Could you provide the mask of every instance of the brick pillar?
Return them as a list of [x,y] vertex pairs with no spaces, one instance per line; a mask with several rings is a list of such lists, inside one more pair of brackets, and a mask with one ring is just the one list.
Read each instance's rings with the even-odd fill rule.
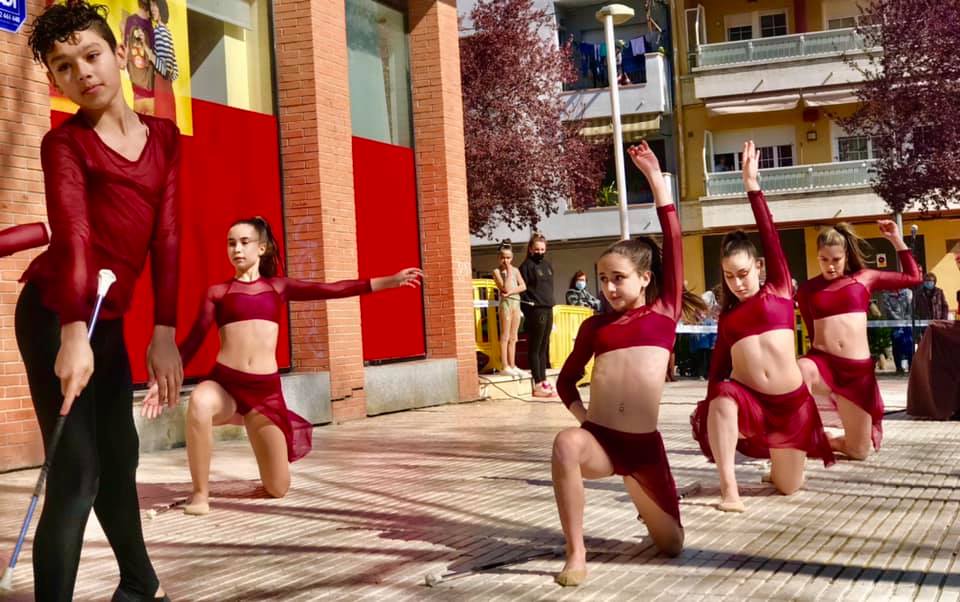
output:
[[[34,63],[27,47],[27,35],[22,29],[20,35],[0,34],[0,56],[6,57],[0,64],[0,175],[0,228],[36,221],[46,221],[39,148],[43,136],[50,127],[50,102],[44,69]],[[43,458],[42,444],[14,334],[14,310],[20,287],[16,281],[29,262],[40,251],[30,251],[0,260],[0,471],[40,464]],[[28,1],[28,15],[37,15],[44,5],[42,1]]]
[[478,379],[476,366],[471,283],[471,259],[466,184],[457,9],[454,0],[408,0],[409,11],[413,112],[421,230],[424,262],[427,351],[431,358],[456,358],[458,362],[459,390],[461,400],[478,396]]
[[[287,243],[287,267],[291,277],[327,281],[357,277],[357,249],[353,181],[351,127],[345,16],[345,3],[326,0],[275,0],[274,7],[277,70]],[[366,416],[359,301],[353,298],[312,303],[301,303],[290,306],[294,367],[298,372],[330,371],[333,418],[337,422]]]

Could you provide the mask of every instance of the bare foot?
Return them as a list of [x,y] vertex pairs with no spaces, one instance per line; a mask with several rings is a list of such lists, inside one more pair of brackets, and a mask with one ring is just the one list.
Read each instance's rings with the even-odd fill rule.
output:
[[733,487],[727,490],[721,489],[721,501],[716,505],[717,509],[726,512],[745,512],[745,507],[740,498],[738,488],[735,484]]
[[201,516],[209,513],[209,495],[195,492],[186,502],[183,507],[185,514]]
[[738,499],[734,501],[729,501],[723,500],[716,505],[717,509],[723,512],[740,513],[745,512],[745,507],[741,500]]

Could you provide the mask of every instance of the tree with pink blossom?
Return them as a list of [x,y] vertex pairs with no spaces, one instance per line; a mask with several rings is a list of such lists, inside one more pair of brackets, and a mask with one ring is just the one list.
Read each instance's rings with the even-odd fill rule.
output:
[[551,13],[535,7],[532,0],[480,0],[469,15],[474,28],[460,39],[467,182],[471,233],[481,236],[502,224],[518,230],[536,226],[541,218],[557,212],[562,199],[573,208],[582,209],[595,205],[605,171],[609,140],[602,144],[592,143],[577,133],[581,126],[565,107],[561,96],[563,83],[576,82],[578,78],[572,54],[572,42],[557,45],[555,25]]
[[867,67],[861,69],[866,79],[856,93],[861,103],[852,116],[837,120],[850,133],[872,138],[877,159],[875,191],[897,214],[908,210],[935,211],[947,208],[948,203],[960,201],[960,2],[939,0],[874,0],[862,10],[858,32],[865,40],[865,46],[882,49],[870,54]]

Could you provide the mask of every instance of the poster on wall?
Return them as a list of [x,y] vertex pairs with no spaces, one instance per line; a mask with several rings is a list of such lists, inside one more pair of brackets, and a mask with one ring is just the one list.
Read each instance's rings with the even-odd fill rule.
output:
[[[109,8],[107,20],[117,39],[118,44],[124,44],[127,52],[127,65],[121,80],[125,99],[136,112],[170,119],[176,122],[182,134],[192,136],[191,92],[186,2],[182,0],[96,0]],[[77,106],[51,86],[51,108],[59,112],[76,113]]]

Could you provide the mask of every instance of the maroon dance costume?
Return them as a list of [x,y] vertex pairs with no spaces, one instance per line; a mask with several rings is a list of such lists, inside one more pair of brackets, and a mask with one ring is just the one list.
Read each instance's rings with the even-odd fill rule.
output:
[[53,234],[48,248],[32,262],[20,279],[39,288],[43,306],[58,314],[62,324],[88,320],[96,297],[98,269],[112,269],[117,279],[104,300],[100,320],[120,319],[129,307],[135,286],[149,253],[153,280],[155,325],[175,326],[179,270],[179,232],[177,218],[177,190],[180,154],[179,133],[173,122],[141,114],[136,116],[149,130],[148,139],[137,160],[131,161],[104,143],[79,112],[45,136],[41,148],[49,223]]
[[[683,275],[680,228],[675,207],[670,205],[656,208],[663,233],[663,281],[658,299],[641,307],[621,312],[612,312],[591,317],[582,324],[578,332],[573,350],[565,362],[558,378],[557,389],[563,403],[568,407],[581,400],[577,386],[591,357],[619,349],[648,346],[659,347],[672,351],[674,345],[676,326],[682,311],[682,281]],[[611,460],[615,474],[633,477],[661,509],[681,524],[677,493],[660,432],[627,433],[587,421],[580,426],[593,435]]]
[[0,231],[0,257],[5,257],[21,251],[41,246],[48,244],[49,240],[46,228],[41,222],[14,226]]
[[[871,295],[876,290],[896,290],[916,287],[922,280],[922,275],[910,251],[902,250],[898,254],[904,273],[865,269],[830,280],[821,275],[807,281],[800,286],[797,297],[799,308],[812,344],[815,340],[815,320],[846,313],[867,313]],[[823,379],[834,395],[839,395],[854,403],[870,415],[872,419],[872,442],[875,449],[879,449],[882,441],[882,422],[884,408],[875,374],[875,365],[872,358],[854,359],[839,357],[812,346],[804,357],[814,362]],[[831,406],[823,409],[826,415],[832,417],[831,424],[840,423],[836,414],[836,400],[831,396]]]
[[[371,292],[371,280],[347,280],[329,284],[308,282],[282,277],[263,277],[249,282],[234,279],[209,287],[206,299],[197,321],[180,347],[185,366],[201,346],[208,330],[215,321],[220,328],[231,323],[257,319],[279,323],[282,309],[288,301],[306,301],[330,299],[354,296]],[[251,374],[217,363],[208,378],[223,387],[236,401],[238,414],[244,415],[253,410],[265,416],[282,430],[286,440],[289,462],[296,461],[310,452],[312,445],[312,424],[287,408],[282,391],[279,373],[263,374]]]
[[719,316],[718,337],[711,359],[707,398],[699,403],[691,417],[694,436],[708,460],[714,461],[709,442],[707,420],[711,401],[718,397],[729,397],[737,404],[739,434],[737,449],[745,455],[758,458],[768,458],[770,448],[790,448],[805,451],[809,457],[821,458],[826,466],[834,463],[835,459],[821,421],[814,399],[804,383],[796,391],[775,395],[759,392],[729,378],[733,369],[731,347],[741,339],[774,330],[795,330],[795,322],[791,277],[776,228],[762,192],[750,191],[748,196],[758,226],[765,257],[766,281],[757,293]]

